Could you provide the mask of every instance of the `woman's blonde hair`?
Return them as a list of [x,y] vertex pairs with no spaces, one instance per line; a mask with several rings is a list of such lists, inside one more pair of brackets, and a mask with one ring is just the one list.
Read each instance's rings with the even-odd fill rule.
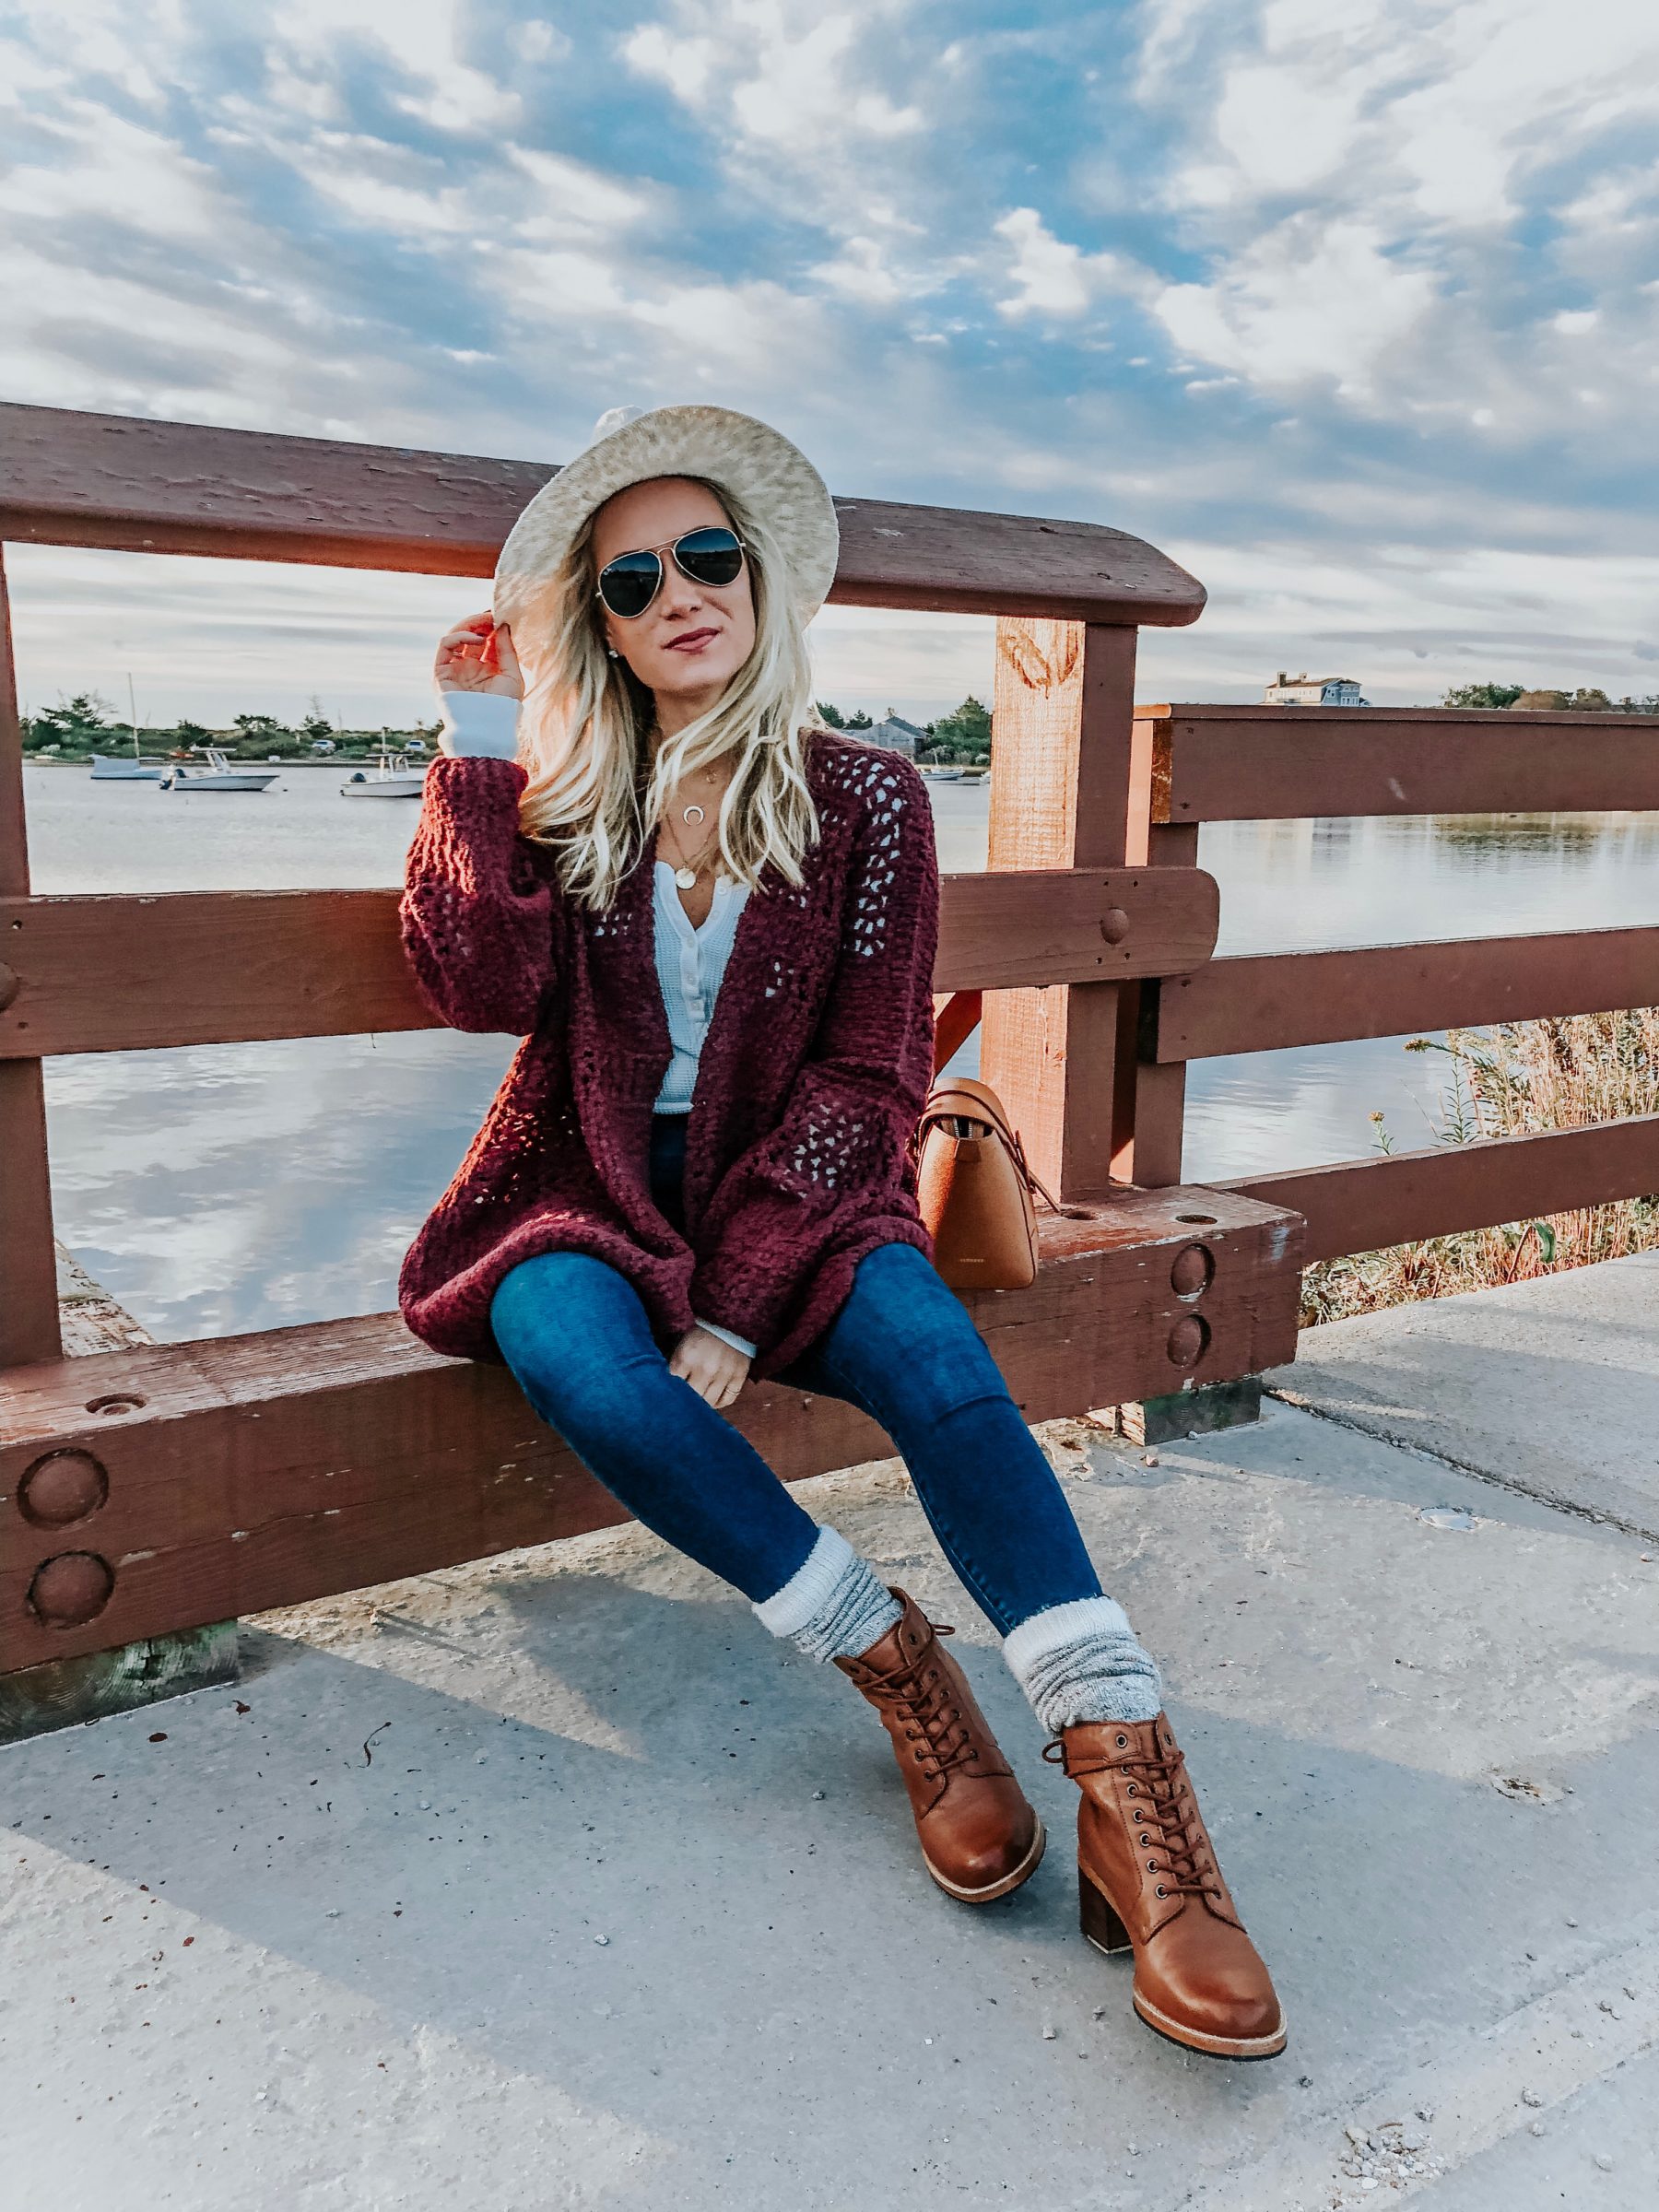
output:
[[735,749],[736,761],[718,815],[719,851],[732,875],[753,889],[770,861],[793,887],[804,881],[800,859],[820,832],[805,766],[809,727],[816,723],[805,629],[793,603],[785,564],[762,518],[719,487],[709,484],[745,545],[755,605],[756,640],[750,656],[714,707],[661,745],[648,778],[641,776],[653,719],[653,697],[622,660],[609,657],[597,613],[591,516],[552,583],[553,629],[528,684],[521,720],[521,754],[530,776],[520,804],[520,827],[527,837],[557,849],[559,876],[566,893],[591,909],[604,910],[640,854],[668,792],[681,779]]

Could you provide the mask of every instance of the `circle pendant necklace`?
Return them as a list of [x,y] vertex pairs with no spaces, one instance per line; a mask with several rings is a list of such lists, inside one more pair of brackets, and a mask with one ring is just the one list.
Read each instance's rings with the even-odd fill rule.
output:
[[[675,880],[679,888],[690,889],[696,887],[702,855],[699,854],[699,865],[681,863],[675,871]],[[682,818],[688,825],[704,820],[704,810],[700,806],[692,805],[682,810]]]

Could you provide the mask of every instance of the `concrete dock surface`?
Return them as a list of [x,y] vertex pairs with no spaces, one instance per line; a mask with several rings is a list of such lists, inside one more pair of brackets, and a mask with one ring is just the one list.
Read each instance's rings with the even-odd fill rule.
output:
[[1156,2039],[1130,2013],[1127,1967],[1081,1941],[1069,1844],[1075,1804],[982,1622],[945,1566],[896,1460],[822,1477],[801,1494],[943,1620],[1051,1833],[1046,1863],[1015,1898],[975,1911],[927,1881],[883,1731],[847,1681],[772,1642],[732,1593],[631,1526],[244,1623],[244,1679],[3,1751],[5,2172],[15,2200],[76,2212],[838,2212],[1002,2204],[1027,2212],[1312,2212],[1419,2198],[1435,2212],[1652,2211],[1659,2197],[1659,1544],[1650,1541],[1659,1364],[1659,1264],[1644,1260],[1320,1330],[1259,1425],[1144,1454],[1082,1421],[1041,1430],[1104,1575],[1165,1665],[1170,1708],[1236,1896],[1287,2003],[1288,2052],[1253,2066],[1199,2058]]

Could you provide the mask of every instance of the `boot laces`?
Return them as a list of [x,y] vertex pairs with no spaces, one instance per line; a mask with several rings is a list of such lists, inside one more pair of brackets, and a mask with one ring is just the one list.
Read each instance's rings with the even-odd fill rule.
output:
[[[980,1751],[959,1707],[954,1702],[947,1672],[929,1653],[883,1677],[878,1688],[908,1724],[907,1734],[919,1732],[923,1743],[916,1755],[944,1774],[978,1758]],[[935,1638],[955,1634],[954,1626],[932,1623]]]
[[[1148,1863],[1147,1871],[1159,1877],[1171,1894],[1207,1896],[1221,1900],[1222,1890],[1194,1794],[1186,1776],[1184,1752],[1177,1747],[1171,1754],[1131,1755],[1072,1765],[1073,1778],[1091,1772],[1123,1771],[1135,1778],[1128,1787],[1136,1799],[1133,1816],[1137,1828],[1152,1837],[1155,1853],[1160,1854],[1164,1864]],[[1064,1744],[1058,1737],[1044,1747],[1042,1756],[1053,1764],[1052,1752],[1064,1756]]]

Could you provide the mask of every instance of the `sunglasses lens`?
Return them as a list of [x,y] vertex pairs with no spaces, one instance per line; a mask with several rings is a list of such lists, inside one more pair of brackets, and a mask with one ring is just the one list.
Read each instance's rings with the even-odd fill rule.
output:
[[743,567],[743,547],[735,535],[728,527],[712,526],[689,533],[676,543],[674,552],[677,565],[692,580],[716,589],[735,582]]
[[661,580],[662,569],[659,558],[655,552],[643,551],[623,555],[604,569],[598,580],[599,593],[608,609],[620,619],[632,619],[642,614],[652,602]]

